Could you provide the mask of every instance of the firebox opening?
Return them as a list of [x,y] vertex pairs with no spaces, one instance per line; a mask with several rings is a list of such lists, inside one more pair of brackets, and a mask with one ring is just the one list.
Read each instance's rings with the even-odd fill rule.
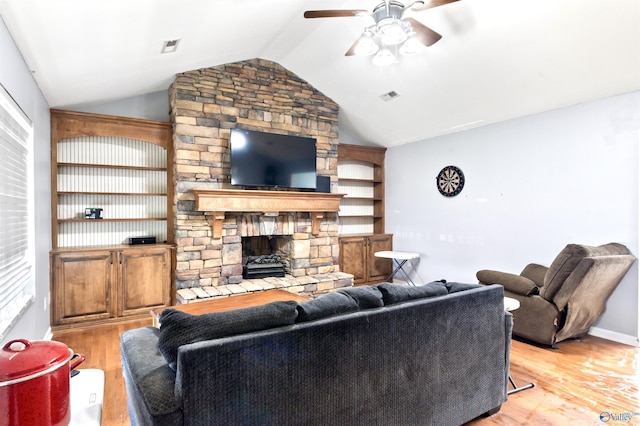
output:
[[286,273],[290,274],[290,236],[254,236],[254,237],[242,237],[242,248],[243,278],[247,279],[271,277],[284,277]]

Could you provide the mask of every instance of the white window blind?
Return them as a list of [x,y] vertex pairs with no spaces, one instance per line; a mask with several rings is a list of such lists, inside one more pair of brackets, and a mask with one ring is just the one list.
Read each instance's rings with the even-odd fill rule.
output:
[[31,215],[33,202],[32,165],[33,128],[32,123],[2,86],[0,84],[0,341],[4,338],[8,331],[35,298],[35,284],[33,274],[33,224]]

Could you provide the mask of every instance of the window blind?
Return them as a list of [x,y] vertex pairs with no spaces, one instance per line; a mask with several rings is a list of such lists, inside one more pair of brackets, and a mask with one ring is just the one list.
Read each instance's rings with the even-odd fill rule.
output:
[[4,88],[0,84],[0,341],[35,298],[35,284],[33,276],[33,223],[31,215],[33,202],[32,166],[33,127],[31,122]]

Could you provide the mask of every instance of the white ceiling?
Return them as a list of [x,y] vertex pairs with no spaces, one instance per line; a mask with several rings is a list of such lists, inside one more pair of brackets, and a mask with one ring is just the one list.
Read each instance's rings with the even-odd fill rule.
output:
[[[340,128],[360,141],[388,147],[640,89],[640,0],[464,0],[410,15],[444,36],[440,41],[417,56],[401,58],[398,64],[382,69],[372,65],[369,58],[343,56],[365,26],[373,22],[367,17],[303,19],[304,10],[331,9],[373,9],[377,0],[0,0],[0,13],[51,107],[62,108],[106,102],[167,89],[175,73],[253,58],[272,59],[304,79],[340,105]],[[181,39],[176,53],[160,54],[164,40]],[[400,96],[386,103],[379,98],[381,94],[395,90]]]

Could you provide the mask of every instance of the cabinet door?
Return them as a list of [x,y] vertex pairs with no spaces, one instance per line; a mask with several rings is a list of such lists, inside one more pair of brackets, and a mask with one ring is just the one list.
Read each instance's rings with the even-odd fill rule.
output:
[[111,251],[101,251],[99,252],[69,253],[56,254],[52,258],[52,325],[60,325],[92,320],[109,318],[113,316],[110,283],[113,273],[113,256]]
[[365,283],[367,278],[367,273],[366,269],[367,265],[367,258],[366,237],[342,237],[339,239],[340,255],[340,268],[342,272],[348,273],[354,275],[354,284]]
[[121,266],[118,313],[119,316],[133,315],[147,312],[152,308],[163,306],[170,304],[170,248],[146,248],[137,250],[126,250],[119,253]]
[[385,280],[391,272],[392,265],[390,259],[376,257],[375,253],[379,251],[388,251],[392,250],[392,235],[388,234],[377,234],[368,237],[369,241],[368,246],[368,257],[369,261],[367,282],[380,282]]

